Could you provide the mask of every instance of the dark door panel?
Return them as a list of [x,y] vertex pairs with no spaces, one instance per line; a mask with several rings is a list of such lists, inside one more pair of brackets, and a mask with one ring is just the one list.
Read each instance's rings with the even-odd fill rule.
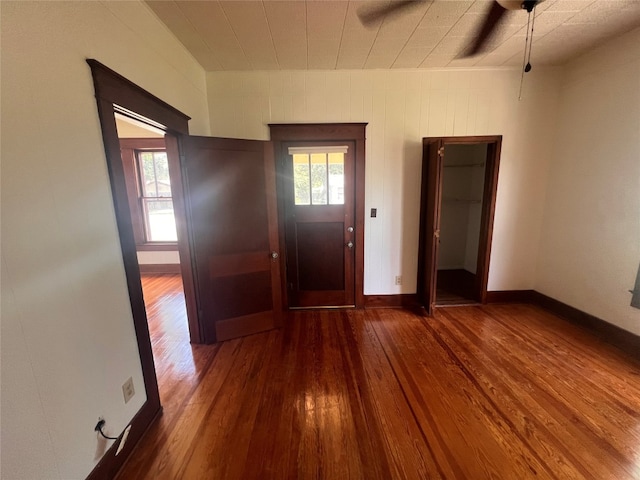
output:
[[355,304],[355,243],[354,206],[355,183],[354,142],[298,142],[285,145],[283,156],[286,185],[284,191],[288,297],[290,307],[317,307],[350,306]]
[[275,187],[275,171],[271,144],[267,142],[203,137],[187,137],[184,142],[185,157],[183,161],[186,177],[194,263],[196,273],[198,306],[207,343],[224,340],[273,328],[281,324],[281,303],[279,259],[272,257],[278,246]]

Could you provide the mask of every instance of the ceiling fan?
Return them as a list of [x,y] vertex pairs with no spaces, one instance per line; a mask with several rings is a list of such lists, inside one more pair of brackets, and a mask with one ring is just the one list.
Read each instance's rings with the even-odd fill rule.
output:
[[[545,0],[494,0],[477,34],[469,45],[462,51],[458,58],[462,58],[475,55],[484,51],[488,41],[503,19],[507,10],[519,10],[524,9],[530,14],[538,4]],[[422,3],[425,0],[401,0],[397,1],[391,1],[389,4],[382,7],[371,9],[361,9],[358,13],[360,20],[364,26],[370,26],[383,19],[398,15]]]

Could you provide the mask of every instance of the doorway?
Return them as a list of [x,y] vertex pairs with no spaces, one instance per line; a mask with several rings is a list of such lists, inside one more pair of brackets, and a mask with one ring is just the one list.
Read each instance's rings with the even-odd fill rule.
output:
[[443,137],[423,139],[423,163],[418,281],[418,296],[428,315],[437,306],[485,303],[486,296],[501,141],[501,136],[479,137]]
[[354,277],[355,262],[354,247],[354,175],[353,142],[347,142],[343,145],[321,142],[284,143],[285,153],[283,172],[283,199],[285,218],[286,270],[289,304],[289,308],[334,307],[354,307],[355,290]]
[[321,308],[362,307],[364,303],[363,285],[364,241],[364,149],[366,124],[270,124],[271,137],[274,142],[276,159],[279,223],[281,249],[286,260],[282,284],[284,306],[291,308]]

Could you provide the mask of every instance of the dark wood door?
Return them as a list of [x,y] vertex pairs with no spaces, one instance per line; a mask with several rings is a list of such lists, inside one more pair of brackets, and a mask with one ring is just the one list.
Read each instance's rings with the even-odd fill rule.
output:
[[288,301],[290,307],[312,307],[353,306],[355,302],[354,266],[355,262],[354,186],[354,142],[329,143],[317,142],[285,143],[283,154],[285,178],[285,231],[286,241]]
[[423,141],[421,212],[418,278],[418,297],[427,314],[431,316],[436,297],[437,264],[440,230],[441,195],[444,146],[442,139],[425,139]]
[[186,191],[199,314],[206,343],[225,340],[270,329],[281,325],[282,306],[280,286],[280,261],[278,257],[278,238],[273,148],[270,142],[202,137],[186,137],[183,144],[184,150],[183,167],[186,178]]

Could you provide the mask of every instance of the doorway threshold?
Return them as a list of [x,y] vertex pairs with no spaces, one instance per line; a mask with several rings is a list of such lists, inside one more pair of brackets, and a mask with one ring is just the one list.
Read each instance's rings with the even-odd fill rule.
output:
[[463,301],[452,303],[440,303],[436,302],[434,306],[436,308],[460,307],[473,306],[479,306],[482,304],[476,301],[470,300],[468,301]]
[[337,309],[354,309],[356,305],[339,305],[337,306],[315,306],[293,307],[289,307],[289,310],[314,310]]

